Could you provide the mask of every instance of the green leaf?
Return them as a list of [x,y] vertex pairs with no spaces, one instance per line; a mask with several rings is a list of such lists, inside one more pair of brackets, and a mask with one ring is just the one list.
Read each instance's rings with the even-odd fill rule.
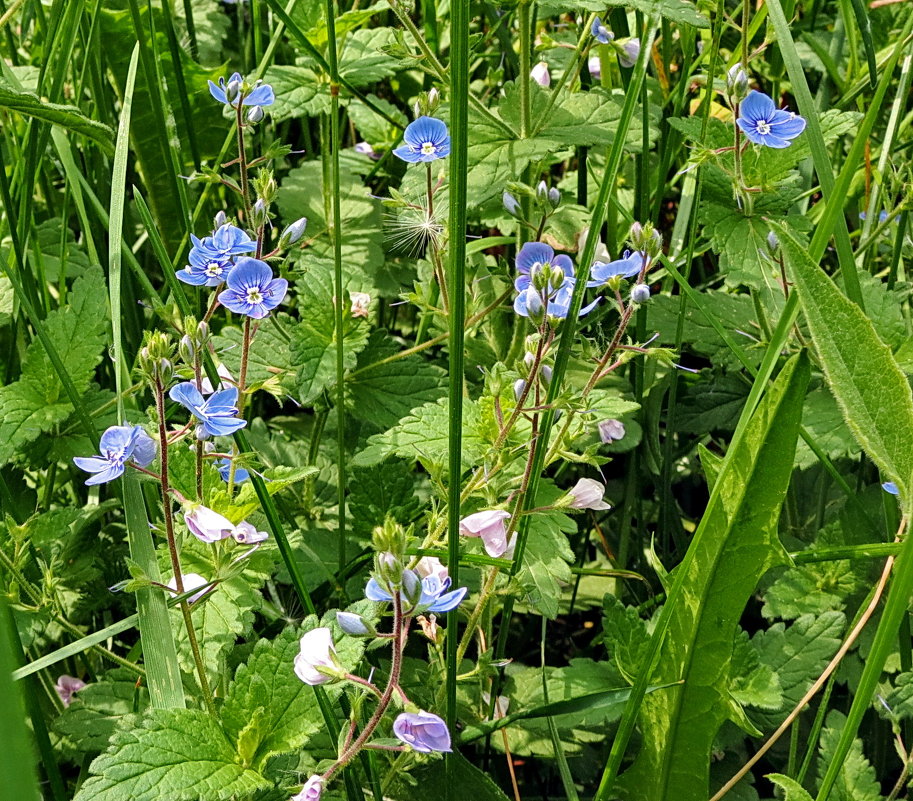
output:
[[418,770],[413,774],[419,781],[422,794],[432,798],[448,798],[454,787],[459,787],[459,797],[472,799],[476,801],[508,801],[508,798],[489,776],[470,762],[457,751],[448,755],[449,769],[445,771],[439,761],[433,761]]
[[630,684],[641,669],[649,641],[646,625],[635,607],[626,606],[612,594],[606,594],[603,604],[603,619],[604,641],[610,657],[618,671]]
[[813,801],[811,795],[799,784],[793,779],[787,776],[780,774],[768,774],[766,777],[774,784],[785,791],[785,801]]
[[379,363],[395,354],[401,349],[384,331],[374,330],[365,348],[358,356],[356,370],[347,381],[347,399],[351,405],[350,412],[354,418],[371,423],[382,429],[387,429],[395,425],[417,406],[436,401],[446,393],[447,380],[446,371],[417,354],[385,363]]
[[85,136],[98,144],[107,155],[114,155],[114,133],[108,126],[89,118],[78,108],[74,106],[53,104],[43,100],[33,93],[12,91],[8,86],[0,85],[0,108],[8,109],[44,122],[50,123]]
[[910,433],[913,429],[913,396],[909,384],[886,345],[879,338],[868,316],[855,304],[843,295],[796,239],[782,225],[774,224],[794,281],[818,357],[830,387],[854,436],[886,478],[896,483],[906,505],[911,501],[913,470],[913,450]]
[[216,720],[207,713],[199,710],[182,709],[178,710],[154,710],[116,732],[107,751],[94,760],[90,768],[92,775],[75,796],[74,801],[155,801],[166,798],[172,801],[219,801],[248,796],[271,785],[263,777],[238,763],[238,755]]
[[[314,116],[329,112],[330,106],[329,84],[318,80],[318,74],[311,66],[283,65],[270,65],[264,76],[264,81],[273,87],[275,95],[275,102],[270,108],[270,118],[276,123],[303,116]],[[288,179],[283,184],[283,188],[288,184]]]
[[416,476],[409,463],[399,459],[386,459],[382,472],[373,468],[353,468],[348,502],[354,527],[368,534],[388,517],[407,525],[419,515],[422,505],[415,493]]
[[[60,379],[43,345],[35,340],[26,351],[19,380],[0,388],[0,465],[9,462],[22,447],[54,429],[74,412]],[[45,320],[46,332],[67,370],[76,391],[81,394],[88,389],[95,367],[101,359],[108,323],[105,282],[101,269],[96,266],[75,282],[64,307],[50,313]]]
[[106,749],[111,736],[122,724],[124,718],[148,706],[148,689],[138,685],[136,675],[122,668],[107,673],[104,680],[90,683],[76,695],[70,705],[53,723],[56,732],[67,737],[81,751],[96,752]]
[[[298,282],[300,301],[307,313],[291,334],[292,339],[290,347],[291,367],[297,371],[297,383],[300,403],[310,405],[323,392],[334,387],[336,383],[336,336],[333,305],[333,278],[330,266],[321,261],[314,264],[305,277]],[[347,370],[355,367],[358,353],[365,347],[368,340],[368,327],[360,320],[349,317],[345,324],[343,335],[344,364]]]
[[[863,742],[858,738],[854,738],[849,751],[841,760],[839,772],[828,797],[829,801],[882,801],[882,797],[874,769],[863,753]],[[827,716],[825,728],[821,732],[818,760],[819,775],[823,775],[832,763],[838,742],[846,722],[846,717],[837,710],[831,710]]]
[[724,463],[707,508],[684,561],[676,568],[675,583],[668,599],[669,622],[654,673],[646,678],[653,684],[684,680],[682,685],[646,697],[641,708],[642,747],[633,766],[621,779],[643,801],[660,801],[672,797],[684,801],[707,801],[709,784],[709,768],[715,735],[726,718],[741,721],[740,710],[732,708],[729,692],[735,638],[739,619],[761,576],[773,565],[788,563],[788,557],[777,536],[777,523],[790,479],[802,405],[810,371],[807,357],[802,355],[790,361],[773,384]]
[[539,15],[548,15],[566,13],[571,9],[603,14],[607,6],[614,7],[618,6],[642,11],[646,16],[657,15],[675,22],[702,28],[709,28],[709,21],[697,9],[694,4],[685,0],[625,0],[574,0],[570,3],[557,4],[552,0],[541,0],[538,9]]
[[[432,474],[439,473],[447,462],[449,407],[446,397],[434,403],[427,403],[415,409],[387,432],[371,436],[365,449],[356,454],[352,462],[354,466],[370,467],[380,464],[387,456],[396,455],[411,461],[418,460]],[[478,432],[480,413],[476,403],[467,400],[463,407],[463,430],[462,447],[463,469],[468,469],[482,461],[488,446]]]
[[750,706],[768,710],[778,710],[782,705],[782,691],[778,676],[770,666],[762,663],[758,652],[749,641],[747,633],[740,630],[736,637],[733,655],[731,675],[730,694],[733,700],[741,706]]
[[293,660],[299,649],[299,639],[302,632],[289,628],[272,640],[259,640],[247,662],[238,668],[222,709],[221,716],[227,735],[238,743],[242,732],[248,732],[248,738],[254,729],[247,728],[254,715],[258,715],[255,741],[248,744],[243,764],[260,768],[271,755],[298,750],[313,736],[323,730],[324,725],[313,687],[307,685],[298,678],[293,669]]

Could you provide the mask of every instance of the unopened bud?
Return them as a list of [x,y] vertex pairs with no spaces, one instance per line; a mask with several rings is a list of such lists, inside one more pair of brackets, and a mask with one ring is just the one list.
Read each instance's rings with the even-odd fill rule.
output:
[[401,575],[402,594],[407,603],[411,607],[417,605],[421,599],[422,589],[421,580],[413,570],[404,569]]
[[349,612],[337,611],[337,622],[342,631],[350,636],[361,637],[375,636],[376,631],[373,625],[361,615]]
[[307,226],[307,218],[302,217],[287,226],[280,237],[280,247],[287,247],[299,241],[303,235]]
[[538,184],[536,191],[537,197],[541,202],[546,202],[548,195],[548,189],[546,184],[544,180]]
[[518,403],[522,397],[525,390],[527,382],[523,379],[519,379],[514,382],[513,386],[513,390],[515,398]]
[[766,240],[768,249],[771,253],[775,255],[779,249],[780,245],[779,240],[775,233],[772,231],[768,233]]
[[507,212],[513,216],[518,217],[520,216],[521,208],[519,201],[509,192],[505,191],[502,196],[502,203]]
[[538,84],[543,87],[550,87],[550,75],[548,63],[544,61],[540,61],[531,69],[530,77]]
[[562,268],[557,265],[552,265],[550,282],[552,290],[557,290],[565,283],[566,276]]
[[526,306],[529,319],[537,326],[541,325],[545,317],[545,308],[538,292],[532,286],[526,290]]
[[268,204],[260,197],[255,203],[252,209],[251,216],[251,222],[254,228],[259,228],[265,225],[269,218]]
[[229,82],[226,87],[226,98],[229,104],[233,103],[237,99],[242,87],[242,82],[235,80]]
[[179,342],[178,348],[178,352],[182,360],[188,364],[193,364],[195,358],[196,348],[193,340],[190,336],[185,334]]
[[399,587],[402,580],[403,567],[401,562],[393,553],[385,552],[378,555],[376,561],[379,583],[392,591]]
[[551,383],[553,372],[553,368],[547,365],[543,365],[540,372],[543,383],[547,386]]
[[639,304],[645,303],[651,298],[651,291],[649,286],[645,284],[637,284],[632,289],[630,295],[632,302]]
[[205,321],[200,321],[197,326],[196,331],[196,336],[198,344],[202,346],[208,342],[210,335],[210,331],[209,324]]
[[247,115],[247,121],[252,124],[256,124],[262,121],[265,115],[265,114],[261,106],[252,106]]
[[196,440],[202,442],[208,439],[208,434],[202,425],[198,425],[194,431],[194,435]]
[[553,209],[557,209],[561,202],[561,193],[556,187],[552,187],[548,193],[548,200]]
[[428,92],[427,99],[428,112],[432,112],[436,110],[440,101],[440,92],[435,88],[433,88]]
[[214,230],[217,230],[227,223],[228,219],[226,214],[224,210],[220,210],[215,216],[214,221]]
[[727,75],[727,91],[732,101],[739,102],[747,96],[749,87],[748,77],[741,63],[738,63],[728,70]]

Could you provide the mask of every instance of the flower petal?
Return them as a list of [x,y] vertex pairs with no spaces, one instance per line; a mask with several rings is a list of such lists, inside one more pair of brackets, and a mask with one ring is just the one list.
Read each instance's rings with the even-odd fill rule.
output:
[[774,102],[769,96],[756,90],[752,90],[739,106],[740,118],[744,118],[756,122],[762,120],[766,121],[770,120],[776,110]]
[[516,257],[515,263],[518,271],[523,274],[529,274],[532,267],[538,264],[551,263],[555,256],[554,250],[549,246],[541,242],[526,242]]
[[254,89],[251,93],[244,98],[243,103],[244,106],[266,106],[271,105],[275,102],[275,97],[273,89],[269,84],[262,84]]
[[191,411],[197,410],[203,406],[205,401],[202,395],[192,382],[182,382],[171,388],[169,392],[169,397],[174,401],[180,404]]

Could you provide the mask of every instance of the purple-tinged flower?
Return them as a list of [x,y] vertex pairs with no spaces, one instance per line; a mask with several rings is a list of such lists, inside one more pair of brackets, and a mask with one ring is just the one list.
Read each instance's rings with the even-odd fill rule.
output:
[[529,76],[538,84],[543,87],[549,87],[551,82],[548,63],[544,61],[539,61],[532,69]]
[[416,751],[424,753],[451,751],[451,738],[446,723],[437,715],[422,710],[417,713],[402,712],[395,720],[393,726],[393,732],[396,737]]
[[336,656],[331,630],[327,627],[318,627],[304,634],[300,640],[300,649],[294,660],[294,670],[296,674],[303,682],[312,686],[323,684],[338,678],[334,673],[339,673],[340,669]]
[[508,549],[506,522],[512,516],[505,510],[485,510],[467,516],[460,521],[460,534],[469,537],[481,537],[486,551],[491,556],[496,558],[504,555]]
[[591,27],[591,34],[596,40],[602,44],[607,44],[614,38],[614,34],[604,25],[600,17],[596,16]]
[[633,67],[639,58],[641,46],[639,39],[631,39],[622,44],[618,55],[620,64],[625,68],[629,68]]
[[[231,476],[231,470],[232,460],[228,457],[224,457],[215,462],[215,466],[223,481],[228,482]],[[234,481],[237,485],[250,479],[249,471],[242,467],[235,467]]]
[[112,426],[103,433],[100,439],[100,455],[92,457],[74,457],[73,461],[80,469],[93,474],[84,484],[91,486],[109,482],[121,476],[124,472],[126,463],[131,461],[140,467],[147,467],[156,456],[156,446],[154,440],[139,426]]
[[440,120],[426,116],[421,116],[406,127],[403,136],[405,144],[397,148],[392,152],[399,158],[410,163],[429,162],[445,157],[450,154],[451,142],[446,124]]
[[597,80],[601,79],[601,58],[597,55],[589,57],[587,61],[587,67],[591,77]]
[[[552,273],[554,268],[560,270],[566,278],[573,278],[574,274],[573,263],[569,256],[562,254],[557,256],[551,247],[541,242],[526,242],[516,256],[515,260],[518,276],[515,280],[514,284],[516,291],[523,291],[531,285],[539,273],[546,272]],[[549,286],[557,289],[556,282],[550,277]]]
[[230,387],[215,393],[206,400],[192,382],[183,382],[171,388],[169,397],[186,408],[200,421],[203,432],[209,436],[227,436],[246,426],[246,421],[237,417],[238,411],[237,405],[238,395],[238,387]]
[[645,255],[642,251],[631,252],[626,250],[621,258],[607,263],[596,261],[591,268],[589,287],[601,286],[614,278],[630,278],[639,274],[643,266]]
[[269,535],[264,531],[259,531],[251,524],[245,521],[243,521],[233,528],[230,534],[235,541],[241,544],[253,544],[261,542],[267,539]]
[[[408,611],[420,613],[426,612],[443,613],[455,608],[462,602],[468,590],[464,587],[448,592],[451,585],[450,576],[439,577],[432,574],[420,579],[415,571],[403,570],[403,588],[400,593],[401,600],[409,607]],[[389,602],[393,600],[392,595],[373,576],[366,586],[365,595],[369,600],[380,602]]]
[[609,504],[604,501],[605,486],[599,482],[589,478],[581,478],[565,497],[568,507],[575,509],[606,510],[611,508]]
[[882,489],[888,493],[897,496],[899,495],[899,489],[895,482],[884,482],[882,485]]
[[753,143],[777,149],[782,149],[790,146],[791,142],[804,131],[806,124],[804,118],[786,110],[777,109],[772,98],[753,89],[740,105],[737,123],[748,139]]
[[[220,77],[218,85],[208,80],[209,91],[213,98],[219,102],[237,108],[243,79],[239,73],[235,72],[229,77],[227,84],[224,78]],[[241,101],[241,106],[265,106],[272,105],[275,100],[274,92],[271,86],[258,81],[256,85]]]
[[[547,316],[557,319],[563,319],[567,316],[575,283],[573,263],[569,257],[563,254],[556,256],[552,247],[540,242],[528,242],[522,247],[515,260],[518,276],[515,280],[514,285],[519,294],[514,302],[514,310],[518,315],[535,319],[539,316],[543,303],[542,290],[536,288],[544,283],[543,275],[548,275],[545,293],[546,307],[545,312]],[[598,297],[594,302],[581,309],[580,316],[588,314],[600,302]]]
[[291,798],[290,801],[319,801],[321,797],[324,787],[324,780],[322,776],[316,774],[310,776],[300,792]]
[[[192,604],[199,600],[216,588],[213,586],[206,586],[211,583],[207,579],[196,573],[184,573],[182,576],[182,581],[185,592],[203,588],[198,592],[192,595],[187,598],[188,603]],[[177,585],[176,578],[172,575],[166,586],[177,593]]]
[[288,282],[281,278],[275,278],[269,265],[257,259],[241,256],[227,278],[227,289],[219,294],[218,299],[221,304],[233,312],[257,319],[263,319],[284,300],[288,287]]
[[625,426],[618,419],[608,419],[599,422],[597,425],[599,431],[601,442],[606,443],[622,440],[626,434]]
[[201,541],[208,544],[230,537],[235,527],[233,523],[219,513],[199,504],[194,504],[184,514],[184,519],[189,531]]
[[78,678],[64,674],[58,677],[55,687],[55,689],[64,707],[69,707],[75,693],[83,689],[87,686],[85,682]]

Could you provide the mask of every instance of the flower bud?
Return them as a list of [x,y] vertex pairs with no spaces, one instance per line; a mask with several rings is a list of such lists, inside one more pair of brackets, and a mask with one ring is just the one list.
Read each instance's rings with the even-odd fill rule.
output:
[[541,202],[546,202],[548,195],[548,189],[546,184],[543,179],[538,185],[536,191],[537,198]]
[[432,88],[428,93],[427,98],[427,106],[428,112],[432,112],[436,110],[440,102],[440,93],[436,88]]
[[609,419],[598,422],[597,426],[602,443],[609,443],[623,439],[626,434],[625,426],[618,419]]
[[371,144],[365,141],[356,143],[354,147],[355,152],[372,158],[375,154],[374,148],[371,145]]
[[557,209],[561,202],[561,193],[555,186],[549,189],[548,195],[548,199],[549,203],[553,209]]
[[422,584],[420,579],[412,570],[404,569],[401,575],[402,595],[409,607],[413,607],[418,604],[421,598],[422,590]]
[[778,251],[780,246],[779,239],[773,231],[770,231],[767,236],[766,240],[768,249],[772,255],[776,255]]
[[386,588],[390,589],[391,592],[398,588],[402,580],[403,568],[402,563],[398,557],[392,553],[385,552],[378,555],[376,559],[376,567],[379,583]]
[[242,89],[242,81],[234,80],[228,83],[225,90],[226,100],[232,105],[237,98]]
[[726,82],[728,95],[733,102],[739,102],[747,97],[749,86],[748,77],[741,63],[738,63],[728,70]]
[[513,216],[520,217],[521,209],[519,201],[509,192],[505,191],[502,196],[502,203],[507,212]]
[[546,268],[542,265],[537,263],[530,269],[531,285],[537,290],[547,290],[552,277],[550,267]]
[[519,403],[521,399],[526,388],[527,382],[523,379],[519,379],[514,382],[513,386],[513,390],[516,401]]
[[632,302],[639,304],[645,303],[650,300],[651,294],[650,287],[646,284],[637,284],[632,289],[630,295]]
[[265,225],[269,218],[269,214],[268,205],[262,198],[258,198],[252,209],[251,216],[251,222],[254,228],[259,228]]
[[550,75],[548,63],[544,61],[540,61],[531,69],[530,77],[538,84],[543,87],[550,87]]
[[208,439],[209,435],[206,431],[204,426],[202,424],[195,427],[194,432],[194,436],[197,441],[204,441]]
[[187,364],[194,364],[195,358],[196,348],[192,337],[186,334],[179,340],[178,351],[180,358]]
[[261,106],[252,106],[247,115],[247,121],[252,124],[256,124],[262,121],[265,115],[265,114]]
[[361,615],[351,612],[337,611],[337,622],[342,631],[350,636],[359,637],[367,637],[376,635],[376,631],[373,625]]
[[552,265],[551,272],[550,282],[552,290],[557,290],[565,283],[566,276],[561,267],[557,265]]
[[196,331],[196,337],[198,345],[203,346],[209,341],[210,335],[210,331],[209,324],[205,321],[200,321],[197,326]]
[[545,317],[545,309],[540,295],[536,290],[531,287],[526,290],[527,294],[526,298],[528,315],[530,320],[537,326],[541,325],[544,321]]
[[214,221],[214,229],[216,231],[228,222],[227,216],[224,210],[220,210],[215,216]]
[[640,41],[637,39],[631,39],[620,45],[618,55],[620,64],[626,68],[633,68],[640,55]]
[[280,248],[286,248],[300,240],[304,233],[307,226],[307,218],[302,217],[287,226],[281,235],[280,240]]
[[294,660],[294,670],[297,676],[304,682],[312,686],[321,684],[340,679],[345,675],[338,663],[330,629],[326,627],[319,627],[305,633],[300,640],[300,649]]
[[553,368],[547,365],[542,365],[540,372],[541,378],[544,384],[547,386],[551,383],[553,372]]

